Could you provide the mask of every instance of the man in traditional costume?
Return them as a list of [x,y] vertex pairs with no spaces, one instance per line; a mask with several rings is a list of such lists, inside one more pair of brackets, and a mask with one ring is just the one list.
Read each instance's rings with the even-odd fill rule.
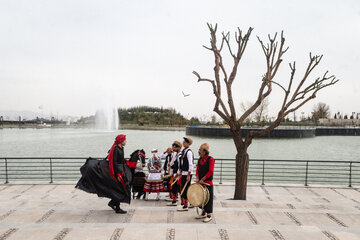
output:
[[147,194],[146,195],[145,200],[148,200],[149,193],[152,192],[156,192],[157,194],[156,200],[160,200],[160,192],[164,192],[164,188],[163,179],[161,175],[161,162],[160,158],[157,153],[159,151],[156,149],[151,150],[152,155],[148,161],[148,171],[149,173],[145,183],[143,191]]
[[208,202],[204,207],[203,211],[201,215],[196,217],[198,219],[203,219],[203,222],[208,222],[212,220],[211,216],[213,211],[213,184],[212,179],[213,181],[214,168],[215,160],[210,156],[209,155],[209,143],[205,143],[200,146],[200,147],[198,152],[200,157],[197,163],[196,172],[196,183],[199,183],[205,185],[209,192],[210,197]]
[[179,189],[179,185],[177,184],[177,180],[176,176],[178,171],[179,166],[178,164],[180,157],[180,153],[182,146],[182,144],[178,141],[174,141],[172,145],[172,148],[173,152],[171,157],[170,166],[170,173],[171,177],[169,182],[170,186],[170,199],[167,201],[171,201],[172,202],[166,205],[170,206],[177,206],[177,201]]
[[161,160],[164,160],[163,171],[164,169],[164,191],[170,192],[170,186],[169,182],[171,178],[170,171],[170,164],[173,150],[170,147],[160,156]]
[[130,184],[132,181],[132,174],[124,159],[124,147],[126,144],[126,135],[119,134],[116,138],[109,152],[107,159],[101,160],[100,161],[96,159],[88,158],[85,164],[80,169],[82,176],[75,187],[78,188],[89,193],[95,193],[100,197],[106,197],[112,200],[107,204],[117,213],[123,214],[127,212],[120,208],[120,202],[124,202],[130,204],[131,199],[130,188]]
[[190,137],[184,137],[183,145],[184,149],[182,150],[180,159],[179,164],[178,176],[180,177],[178,183],[180,185],[181,201],[181,202],[183,206],[177,211],[188,211],[188,207],[187,190],[191,183],[191,180],[193,168],[193,153],[189,147],[193,142],[192,138]]

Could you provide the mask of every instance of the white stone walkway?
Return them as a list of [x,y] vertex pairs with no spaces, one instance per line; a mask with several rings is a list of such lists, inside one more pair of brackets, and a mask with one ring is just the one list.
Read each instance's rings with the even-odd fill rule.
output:
[[124,215],[114,213],[107,205],[108,199],[101,199],[96,196],[75,189],[73,184],[12,184],[0,185],[0,240],[15,239],[79,239],[83,240],[88,239],[183,239],[187,240],[198,239],[259,239],[263,240],[270,239],[302,239],[331,240],[338,239],[345,240],[360,239],[360,190],[355,188],[315,187],[308,188],[299,186],[267,186],[249,185],[248,190],[248,199],[244,201],[229,200],[233,195],[234,186],[228,185],[215,185],[214,220],[209,223],[203,223],[199,220],[194,219],[197,210],[191,209],[187,212],[176,212],[177,207],[166,206],[167,201],[151,201],[135,200],[129,205],[122,205],[129,212]]

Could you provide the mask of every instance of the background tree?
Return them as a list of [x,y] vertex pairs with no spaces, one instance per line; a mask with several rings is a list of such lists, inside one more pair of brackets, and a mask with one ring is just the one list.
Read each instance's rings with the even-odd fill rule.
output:
[[269,102],[268,98],[265,98],[256,109],[254,112],[254,117],[256,122],[259,122],[263,120],[266,120],[266,116],[268,111]]
[[[265,135],[278,126],[285,116],[301,107],[307,102],[316,97],[316,93],[320,90],[334,84],[338,81],[334,76],[328,76],[328,71],[322,76],[306,84],[305,83],[313,69],[320,63],[322,56],[312,56],[310,52],[310,60],[304,75],[292,91],[292,87],[296,69],[295,62],[289,64],[290,68],[290,78],[286,86],[274,81],[276,74],[281,64],[283,56],[288,48],[284,48],[285,39],[281,33],[280,41],[277,41],[277,34],[268,37],[268,43],[264,44],[262,40],[258,37],[259,42],[265,55],[266,65],[265,73],[261,78],[259,89],[256,100],[241,116],[237,116],[234,105],[232,86],[237,75],[238,67],[245,50],[253,28],[249,28],[245,35],[239,28],[235,34],[236,48],[234,52],[230,43],[230,33],[222,33],[220,44],[217,41],[217,25],[207,24],[210,31],[210,47],[203,46],[213,53],[215,62],[214,71],[214,78],[202,78],[197,72],[193,72],[197,77],[199,82],[209,82],[212,86],[215,99],[214,111],[229,125],[230,129],[237,152],[236,157],[236,173],[234,199],[246,200],[246,195],[249,161],[248,149],[253,139]],[[262,101],[268,97],[272,91],[274,85],[278,86],[284,91],[284,95],[276,120],[263,130],[259,131],[250,131],[247,136],[243,136],[241,129],[244,123],[244,120],[260,106]],[[222,52],[225,45],[234,61],[230,73],[227,72],[224,65]],[[224,92],[228,98],[223,98]],[[225,85],[225,90],[221,89]]]
[[330,108],[327,104],[320,102],[314,106],[313,109],[312,116],[315,122],[318,122],[319,119],[326,119],[330,117]]
[[[252,121],[259,122],[263,120],[267,120],[265,118],[268,111],[269,101],[266,97],[261,103],[257,109],[253,112],[249,114],[245,121]],[[240,103],[240,108],[242,112],[242,113],[248,110],[250,107],[254,105],[254,103],[249,101],[245,103],[243,102]]]
[[[248,110],[254,103],[252,102],[246,101],[248,102],[241,102],[240,105],[241,114]],[[250,113],[244,121],[249,123],[255,120],[255,116],[254,118],[255,113],[253,112],[254,113]]]
[[213,124],[213,125],[217,123],[216,117],[217,116],[213,115],[211,117],[211,122],[209,123]]

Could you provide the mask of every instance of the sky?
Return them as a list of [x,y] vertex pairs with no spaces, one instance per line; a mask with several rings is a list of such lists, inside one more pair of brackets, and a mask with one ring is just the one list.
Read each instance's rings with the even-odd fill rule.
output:
[[[213,54],[201,46],[209,46],[210,35],[206,23],[218,24],[218,34],[230,31],[232,38],[238,27],[246,32],[249,27],[254,28],[238,70],[238,74],[233,87],[235,105],[239,112],[241,103],[254,102],[265,70],[265,59],[256,35],[265,41],[268,34],[284,31],[285,45],[290,47],[274,80],[286,85],[290,75],[288,63],[296,61],[297,71],[295,77],[295,83],[301,79],[309,59],[309,53],[324,55],[322,62],[310,77],[309,81],[323,75],[327,70],[341,80],[337,84],[321,91],[314,100],[308,103],[295,114],[310,114],[315,104],[321,102],[328,104],[332,113],[339,112],[345,113],[360,112],[360,103],[358,95],[360,91],[359,71],[360,63],[360,2],[356,0],[325,0],[309,1],[281,0],[229,1],[200,0],[196,1],[144,0],[132,1],[56,0],[0,0],[0,110],[29,111],[77,116],[89,116],[105,106],[130,107],[142,105],[174,108],[185,116],[205,118],[215,114],[213,110],[215,100],[210,84],[198,81],[191,71],[196,71],[203,77],[214,78],[213,71],[214,63]],[[269,116],[276,116],[283,94],[282,90],[274,86],[269,102]],[[230,72],[232,61],[224,51],[226,67]],[[183,97],[182,91],[191,96]]]

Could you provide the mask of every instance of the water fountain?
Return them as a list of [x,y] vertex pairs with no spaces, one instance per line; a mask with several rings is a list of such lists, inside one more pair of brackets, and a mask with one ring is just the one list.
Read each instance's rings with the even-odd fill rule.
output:
[[112,131],[110,130],[118,130],[119,126],[119,120],[117,108],[118,107],[109,106],[102,108],[103,109],[97,111],[95,115],[95,127],[96,129]]

